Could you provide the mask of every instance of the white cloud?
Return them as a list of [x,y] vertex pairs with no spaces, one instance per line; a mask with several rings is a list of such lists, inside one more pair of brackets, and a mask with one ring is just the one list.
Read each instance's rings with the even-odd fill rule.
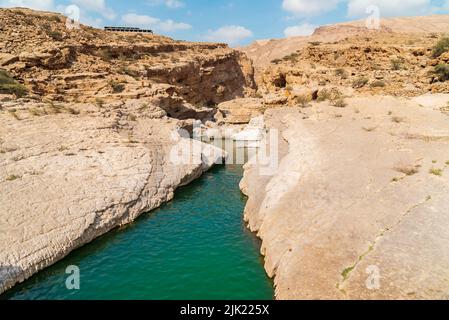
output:
[[220,28],[216,30],[209,30],[205,36],[206,40],[216,42],[224,42],[233,45],[237,44],[244,40],[253,36],[252,31],[245,28],[246,27],[232,25],[226,26]]
[[309,16],[314,16],[335,10],[339,4],[347,4],[347,15],[350,17],[358,17],[367,16],[366,10],[370,6],[374,5],[379,7],[381,16],[424,15],[437,11],[442,11],[449,10],[449,0],[442,1],[436,6],[432,2],[432,0],[312,0],[282,0],[282,8],[286,11],[296,16],[304,17]]
[[302,16],[312,15],[316,15],[334,10],[340,2],[342,2],[345,0],[312,0],[314,1],[308,0],[283,0],[282,7],[285,10],[295,15]]
[[165,0],[165,5],[170,8],[176,9],[179,8],[184,7],[184,3],[178,0]]
[[33,9],[38,10],[53,10],[54,8],[54,1],[52,0],[1,0],[0,3],[0,7],[24,7]]
[[353,17],[358,17],[367,15],[366,11],[368,7],[373,5],[379,7],[381,16],[391,16],[408,15],[429,14],[432,9],[432,5],[431,0],[348,0],[348,16]]
[[312,35],[316,28],[317,27],[308,23],[305,23],[300,25],[288,27],[284,30],[284,35],[287,37],[303,36],[307,36]]
[[179,22],[175,22],[172,20],[167,20],[159,23],[155,28],[165,32],[172,32],[182,30],[187,30],[191,28],[191,25],[190,25],[186,23]]
[[162,4],[169,8],[174,9],[176,9],[181,8],[185,6],[185,4],[183,1],[179,0],[147,0],[147,3],[152,6],[162,5]]
[[187,24],[188,23],[177,22],[170,20],[161,21],[160,19],[153,17],[145,15],[140,15],[132,13],[128,13],[122,17],[122,22],[128,25],[133,26],[138,26],[142,27],[155,29],[156,31],[169,32],[173,32],[181,30],[186,30],[191,28],[191,25]]
[[95,12],[101,15],[107,19],[112,20],[116,18],[116,14],[115,13],[112,9],[108,7],[105,0],[72,0],[71,2],[79,6],[81,11]]
[[97,18],[91,17],[87,15],[81,14],[80,21],[80,23],[97,28],[101,28],[103,25],[103,21],[101,18]]
[[160,22],[160,19],[145,15],[139,15],[132,13],[130,13],[123,16],[122,19],[123,22],[129,25],[150,26],[154,26]]

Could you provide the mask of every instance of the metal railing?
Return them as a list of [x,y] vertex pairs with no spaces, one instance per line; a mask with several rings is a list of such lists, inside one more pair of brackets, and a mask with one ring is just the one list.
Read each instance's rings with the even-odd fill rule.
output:
[[125,32],[144,33],[148,33],[153,34],[153,32],[152,30],[136,28],[132,27],[105,27],[104,29],[105,31],[118,32]]

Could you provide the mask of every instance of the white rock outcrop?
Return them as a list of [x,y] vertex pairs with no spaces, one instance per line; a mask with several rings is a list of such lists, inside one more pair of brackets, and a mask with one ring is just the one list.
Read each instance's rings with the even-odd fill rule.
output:
[[131,122],[122,122],[114,117],[93,116],[89,114],[71,114],[61,113],[53,115],[29,116],[30,105],[20,110],[0,112],[0,293],[68,255],[72,251],[114,228],[133,221],[141,214],[149,211],[172,199],[177,187],[191,182],[224,156],[223,151],[199,142],[185,139],[181,145],[186,161],[175,161],[181,158],[172,157],[173,150],[179,147],[180,140],[176,139],[176,120],[152,119],[144,118]]
[[268,111],[265,117],[268,127],[280,129],[285,140],[280,139],[279,150],[282,160],[272,176],[261,176],[257,162],[246,165],[241,188],[249,197],[245,212],[245,218],[251,230],[256,232],[263,241],[262,250],[268,275],[275,278],[276,299],[447,299],[449,295],[449,255],[447,249],[449,242],[449,134],[448,117],[426,97],[416,100],[428,102],[421,105],[411,100],[377,96],[347,99],[347,108],[335,108],[324,102],[305,109],[287,108]]

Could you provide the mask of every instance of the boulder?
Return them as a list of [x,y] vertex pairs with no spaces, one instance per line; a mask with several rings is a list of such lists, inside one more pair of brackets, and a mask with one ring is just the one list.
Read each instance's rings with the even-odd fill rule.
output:
[[240,99],[236,99],[222,103],[217,106],[218,110],[215,116],[216,121],[221,123],[230,124],[246,124],[250,122],[251,118],[262,115],[264,110],[263,104],[261,99],[253,98],[242,98]]

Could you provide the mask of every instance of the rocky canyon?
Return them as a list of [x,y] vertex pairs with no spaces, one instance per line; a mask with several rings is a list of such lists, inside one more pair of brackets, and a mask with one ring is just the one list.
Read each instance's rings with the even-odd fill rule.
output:
[[[187,184],[224,157],[223,150],[182,137],[176,132],[180,129],[190,130],[195,120],[213,119],[216,104],[255,92],[251,61],[245,55],[222,44],[181,42],[157,35],[124,34],[108,32],[83,26],[70,30],[66,28],[66,18],[58,14],[21,9],[0,9],[0,54],[1,76],[0,93],[0,293],[64,257],[72,251],[114,228],[134,221],[141,214],[151,210],[172,199],[177,187]],[[183,150],[189,161],[178,163],[172,159],[173,150]]]
[[[245,223],[262,241],[261,251],[268,276],[274,279],[276,299],[447,299],[449,295],[449,258],[446,248],[449,242],[449,39],[445,33],[449,27],[449,15],[383,19],[378,30],[367,29],[363,20],[320,27],[311,36],[272,40],[260,40],[248,46],[234,49],[219,43],[178,41],[161,35],[110,32],[85,26],[68,30],[65,16],[53,13],[14,8],[0,11],[0,294],[65,257],[74,250],[117,227],[125,225],[174,198],[176,189],[193,181],[228,155],[222,149],[181,135],[180,129],[193,134],[198,125],[201,135],[209,136],[229,129],[234,133],[258,132],[262,144],[267,144],[280,160],[271,174],[262,174],[263,165],[254,157],[248,161],[240,188],[248,198],[244,214]],[[188,162],[173,162],[173,150],[182,151]],[[267,138],[274,131],[279,137],[276,146]]]

